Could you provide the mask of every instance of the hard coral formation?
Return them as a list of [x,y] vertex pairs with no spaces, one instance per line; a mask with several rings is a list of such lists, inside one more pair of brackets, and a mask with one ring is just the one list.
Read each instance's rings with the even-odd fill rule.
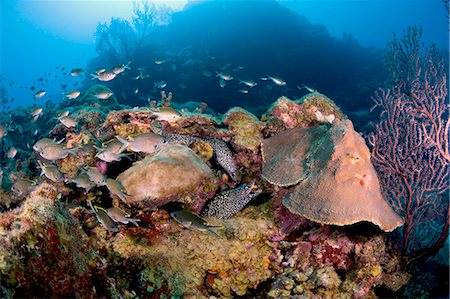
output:
[[102,131],[109,132],[111,136],[115,135],[126,136],[130,136],[150,132],[151,130],[151,125],[152,121],[150,119],[151,112],[147,109],[143,109],[139,110],[127,110],[113,111],[108,114],[105,121],[102,126]]
[[301,215],[311,220],[324,224],[347,225],[363,221],[368,221],[378,225],[383,231],[391,231],[403,224],[403,220],[396,214],[382,196],[377,175],[370,161],[370,153],[362,138],[353,128],[350,120],[338,121],[324,134],[313,141],[308,154],[307,174],[295,188],[293,192],[284,197],[283,203],[292,213]]
[[267,135],[272,135],[283,129],[290,129],[298,127],[306,127],[320,123],[332,123],[335,119],[340,120],[346,119],[346,117],[332,100],[320,93],[316,92],[313,92],[306,95],[299,100],[293,101],[284,96],[280,97],[269,109],[263,117],[263,119],[267,122],[265,130]]
[[182,145],[169,144],[162,147],[160,151],[148,156],[131,167],[119,175],[117,179],[121,182],[130,197],[126,199],[127,204],[150,207],[155,207],[173,200],[187,200],[184,196],[198,192],[206,181],[214,179],[211,170],[190,148]]
[[203,140],[196,140],[191,146],[191,148],[202,160],[206,162],[210,160],[212,158],[213,154],[213,149],[209,143]]
[[164,292],[166,296],[178,296],[190,294],[198,298],[206,297],[210,294],[224,298],[236,295],[241,296],[245,295],[249,289],[256,288],[259,284],[271,277],[271,257],[273,253],[273,247],[269,245],[267,239],[276,231],[271,223],[263,219],[234,218],[228,222],[224,222],[226,229],[226,235],[218,236],[214,234],[190,230],[177,226],[148,242],[137,242],[128,236],[121,234],[117,235],[113,242],[114,252],[124,258],[138,261],[146,267],[140,272],[140,284],[146,287],[149,292],[156,292],[161,288],[165,287]]
[[[399,259],[388,252],[384,237],[378,236],[369,238],[361,236],[350,237],[341,232],[328,227],[322,227],[305,233],[294,242],[287,242],[283,244],[286,254],[282,257],[283,273],[275,279],[267,296],[273,298],[291,298],[297,296],[301,296],[309,298],[321,297],[334,298],[375,298],[374,288],[382,286],[390,290],[406,283],[409,277],[405,272],[399,271],[400,265]],[[397,278],[398,286],[386,281],[393,276]]]
[[301,105],[295,102],[284,96],[283,96],[279,98],[278,97],[277,101],[272,104],[267,113],[264,117],[270,123],[276,123],[277,120],[281,121],[281,123],[278,122],[279,125],[283,125],[286,128],[292,128],[296,127],[301,123],[303,118],[303,114]]
[[263,161],[262,173],[262,177],[270,183],[281,187],[295,185],[308,176],[309,167],[311,153],[311,149],[314,143],[325,134],[329,130],[325,125],[313,128],[296,128],[282,132],[270,138],[266,139],[262,142],[261,153]]
[[336,104],[330,99],[326,96],[318,92],[312,92],[304,96],[296,102],[302,105],[303,119],[310,122],[312,121],[319,122],[327,122],[331,123],[335,120],[333,119],[342,120],[346,119],[346,117]]
[[95,289],[92,282],[92,274],[98,271],[94,269],[100,261],[99,257],[89,248],[86,236],[80,228],[78,223],[58,201],[58,192],[52,185],[42,184],[25,201],[22,206],[12,211],[0,214],[0,277],[2,287],[11,289],[19,297],[29,296],[54,297],[82,297],[86,298],[95,296]]
[[[375,295],[374,287],[383,287],[395,292],[405,284],[409,277],[402,269],[398,258],[389,253],[384,236],[378,235],[366,236],[321,224],[345,225],[359,221],[371,221],[388,232],[402,223],[381,198],[377,179],[369,160],[369,154],[362,139],[331,100],[315,91],[297,102],[281,97],[261,121],[241,108],[231,109],[223,118],[224,127],[211,115],[186,112],[174,122],[154,121],[148,109],[111,111],[124,108],[114,104],[114,94],[110,102],[97,99],[93,88],[84,98],[91,107],[73,106],[68,110],[78,123],[77,127],[69,129],[59,126],[51,132],[56,141],[64,139],[64,146],[74,149],[74,154],[53,162],[65,176],[65,182],[40,185],[22,204],[7,201],[14,198],[9,192],[0,192],[0,210],[14,209],[0,214],[0,295],[13,293],[17,296],[146,298],[177,297],[214,297],[227,298],[241,296],[262,298],[323,297],[369,297]],[[151,131],[162,135],[166,143],[152,153],[129,154],[125,160],[108,162],[94,159],[101,143],[112,148],[110,140],[119,144],[116,135],[127,137]],[[211,226],[224,226],[215,233],[183,228],[168,215],[180,208],[204,215]],[[113,232],[107,229],[104,216],[97,218],[86,201],[109,210],[113,206],[124,210],[139,221],[139,227],[118,222]],[[122,202],[103,186],[94,185],[81,169],[93,165],[111,180],[121,172],[117,179],[123,184],[127,194]],[[37,188],[31,181],[38,171],[30,166],[26,172],[18,171],[18,166],[35,165],[35,161],[30,158],[16,163],[17,178],[12,180],[12,171],[4,175],[16,183],[12,191],[20,191],[19,181],[25,184],[21,199]],[[261,196],[253,202],[246,203],[260,192]],[[218,216],[227,220],[212,219],[206,216]]]
[[209,115],[203,114],[185,113],[182,118],[171,124],[163,127],[163,134],[176,134],[196,136],[207,137],[224,137],[228,132],[221,131],[216,128],[218,124],[217,120],[213,117]]
[[263,138],[262,133],[263,124],[251,113],[239,107],[236,107],[231,109],[224,115],[223,119],[223,123],[228,126],[228,130],[231,132],[232,136],[231,142],[235,148],[240,149],[245,149],[255,151],[259,150],[259,146]]

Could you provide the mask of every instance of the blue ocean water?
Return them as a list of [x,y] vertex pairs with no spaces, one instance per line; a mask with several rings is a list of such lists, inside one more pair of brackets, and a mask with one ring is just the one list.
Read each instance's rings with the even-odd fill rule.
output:
[[[100,83],[112,90],[119,103],[128,107],[148,107],[149,103],[161,99],[161,90],[172,94],[174,107],[191,108],[204,102],[213,113],[220,114],[235,106],[239,106],[260,117],[278,97],[283,96],[296,100],[313,90],[320,91],[332,99],[353,122],[356,130],[367,136],[373,129],[379,115],[370,114],[375,89],[386,85],[389,76],[385,67],[386,44],[396,36],[401,38],[409,26],[421,27],[423,48],[435,44],[445,61],[445,70],[448,75],[449,33],[448,7],[442,0],[319,0],[253,0],[243,1],[221,0],[199,1],[151,1],[1,0],[0,5],[0,126],[8,127],[10,136],[0,140],[0,168],[12,173],[16,165],[8,157],[13,146],[17,149],[17,165],[25,165],[32,151],[30,147],[41,138],[47,136],[62,108],[70,108],[73,102],[66,95],[76,89],[82,96],[92,85]],[[114,72],[112,80],[98,80],[102,73],[99,69],[111,70],[115,67],[124,67],[123,71]],[[42,113],[47,116],[32,124],[29,115],[37,108],[43,108]],[[448,265],[448,239],[447,248],[439,253],[439,262]],[[437,294],[441,294],[448,281],[448,277],[439,281]],[[24,173],[35,174],[37,169],[30,166]],[[17,144],[17,134],[24,138]]]
[[[371,92],[383,82],[382,51],[394,33],[401,35],[409,24],[423,26],[423,42],[427,45],[434,41],[443,50],[448,49],[448,28],[444,5],[440,0],[382,1],[201,1],[184,2],[168,1],[173,12],[170,23],[153,27],[146,35],[143,48],[133,56],[112,59],[96,52],[95,32],[98,22],[109,23],[113,17],[132,22],[133,1],[15,1],[5,0],[0,3],[2,29],[1,62],[2,88],[6,93],[2,98],[2,109],[22,105],[26,106],[49,100],[56,102],[61,101],[63,93],[75,88],[87,88],[91,64],[110,66],[131,61],[131,70],[127,75],[137,75],[137,68],[147,66],[153,77],[141,89],[137,97],[132,91],[141,86],[130,86],[121,80],[129,89],[114,90],[122,103],[139,104],[139,98],[156,97],[151,91],[154,82],[164,80],[179,101],[202,100],[221,112],[236,104],[253,108],[255,102],[265,105],[281,94],[295,98],[304,94],[296,87],[304,84],[319,90],[324,90],[346,110],[352,111],[369,105]],[[281,76],[288,84],[281,89],[261,83],[247,94],[240,93],[241,87],[236,79],[224,88],[220,88],[214,73],[223,69],[231,72],[239,67],[245,68],[235,73],[237,79],[257,79],[266,75]],[[79,66],[87,70],[81,77],[71,77],[68,72]],[[39,89],[47,90],[47,94],[37,102],[32,95]],[[157,54],[168,62],[161,65],[153,64]],[[211,73],[212,77],[203,76],[204,71]],[[116,85],[122,83],[116,80],[109,83]],[[121,96],[123,91],[127,98]]]

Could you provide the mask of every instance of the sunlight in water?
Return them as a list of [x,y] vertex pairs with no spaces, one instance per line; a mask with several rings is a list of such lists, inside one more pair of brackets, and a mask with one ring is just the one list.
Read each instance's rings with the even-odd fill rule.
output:
[[[109,22],[112,17],[131,19],[133,11],[133,4],[138,4],[142,1],[122,0],[98,0],[94,1],[80,0],[19,0],[17,6],[22,18],[30,22],[35,26],[48,33],[66,39],[76,42],[82,42],[89,43],[93,41],[93,33],[96,27],[99,22]],[[159,6],[168,6],[175,11],[182,10],[188,0],[177,0],[175,1],[159,0],[148,1]]]

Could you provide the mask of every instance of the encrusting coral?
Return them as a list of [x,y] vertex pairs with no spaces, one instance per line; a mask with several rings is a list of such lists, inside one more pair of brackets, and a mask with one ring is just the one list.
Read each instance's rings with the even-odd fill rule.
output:
[[148,241],[144,238],[138,241],[129,236],[118,234],[113,241],[114,252],[124,258],[138,261],[146,267],[140,271],[140,284],[145,285],[149,292],[155,292],[159,288],[166,287],[164,294],[177,297],[186,294],[192,294],[198,298],[202,298],[209,294],[225,298],[235,295],[245,295],[249,289],[256,288],[259,284],[272,276],[271,263],[271,257],[274,253],[273,246],[267,243],[271,235],[276,233],[275,227],[266,219],[252,219],[236,217],[231,220],[222,222],[210,222],[214,224],[223,224],[225,228],[223,234],[219,236],[210,233],[188,230],[174,223],[163,231],[161,236],[155,237]]
[[233,134],[231,140],[234,147],[257,151],[261,142],[263,138],[261,131],[262,131],[263,125],[254,115],[247,111],[241,108],[238,107],[230,109],[224,116],[223,119],[223,123],[228,126],[229,131]]
[[[39,186],[25,201],[20,207],[12,211],[0,214],[0,279],[2,287],[13,289],[17,297],[38,295],[45,297],[70,297],[74,296],[88,298],[96,295],[92,282],[92,275],[101,272],[101,258],[88,246],[87,237],[80,228],[78,223],[58,201],[58,193],[55,187],[44,183]],[[96,271],[95,267],[100,267]]]

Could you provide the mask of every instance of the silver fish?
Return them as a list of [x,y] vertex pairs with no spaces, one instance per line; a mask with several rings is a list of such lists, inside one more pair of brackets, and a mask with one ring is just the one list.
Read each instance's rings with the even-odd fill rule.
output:
[[68,128],[72,128],[77,126],[77,122],[73,117],[69,116],[67,116],[59,118],[59,120],[64,126]]
[[86,168],[85,166],[85,171],[90,180],[96,184],[98,186],[105,186],[106,184],[106,177],[95,167],[87,166]]
[[107,214],[109,215],[111,219],[117,223],[127,224],[132,222],[135,226],[139,226],[137,222],[141,221],[138,219],[132,218],[128,218],[131,216],[130,215],[121,209],[116,207],[112,207],[107,209],[106,210]]
[[216,77],[221,77],[219,78],[225,81],[229,81],[234,79],[230,74],[219,72],[216,71]]
[[151,132],[145,133],[131,137],[129,137],[127,141],[119,136],[115,137],[123,144],[119,152],[123,152],[126,148],[134,152],[152,153],[159,149],[165,142],[164,138],[160,135],[155,134]]
[[166,87],[167,85],[168,84],[164,81],[160,81],[158,82],[154,82],[154,88],[162,89]]
[[119,230],[118,226],[116,223],[108,214],[104,209],[97,209],[95,212],[95,214],[98,220],[106,230],[114,232],[118,232]]
[[106,100],[110,98],[113,94],[113,92],[109,90],[98,90],[100,91],[96,91],[96,93],[94,95],[97,99]]
[[82,68],[74,68],[76,69],[72,69],[70,73],[70,75],[76,77],[74,76],[78,76],[81,75],[84,71],[84,69]]
[[229,219],[244,208],[252,199],[256,197],[260,194],[262,190],[253,190],[254,183],[250,183],[248,184],[244,184],[237,188],[232,189],[221,192],[212,199],[205,207],[201,214],[202,216],[219,218],[220,219]]
[[39,90],[41,91],[36,92],[34,96],[36,97],[34,98],[42,98],[46,93],[47,92],[43,90]]
[[85,192],[89,191],[91,189],[97,185],[90,180],[88,175],[84,173],[82,173],[70,180],[70,182],[74,183],[79,188],[85,189]]
[[271,80],[272,80],[272,82],[279,86],[285,86],[286,84],[286,83],[283,79],[279,77],[275,77],[267,75],[267,78]]
[[0,125],[0,139],[1,139],[5,136],[8,131],[8,127],[6,126]]
[[111,193],[117,196],[123,201],[124,201],[129,197],[126,193],[126,191],[124,187],[120,182],[116,180],[111,178],[107,178],[106,181],[106,186],[110,192]]
[[56,166],[51,164],[49,165],[44,165],[39,159],[38,162],[39,166],[41,169],[41,175],[44,175],[50,180],[57,183],[64,181],[64,176]]
[[48,145],[39,152],[42,157],[47,160],[53,161],[54,160],[62,159],[66,158],[69,154],[71,154],[75,156],[77,155],[77,150],[79,149],[73,148],[69,149],[62,145],[58,144],[51,144],[49,145]]
[[16,147],[12,146],[13,147],[10,147],[7,153],[7,157],[10,159],[12,159],[17,155],[18,151]]
[[174,109],[170,107],[163,107],[156,111],[150,111],[152,112],[151,117],[155,117],[157,120],[161,120],[166,121],[170,123],[176,121],[180,118],[181,118],[181,114],[177,111]]
[[37,188],[36,183],[35,181],[32,181],[24,179],[19,179],[12,185],[11,190],[16,196],[26,196],[36,189]]
[[181,211],[176,211],[169,214],[178,222],[178,223],[187,228],[188,228],[201,231],[210,231],[216,234],[218,234],[218,230],[223,229],[223,227],[221,226],[212,226],[208,225],[207,221],[196,214],[192,212],[185,210],[179,210]]
[[100,81],[107,82],[112,80],[118,75],[113,72],[107,70],[99,74],[91,74],[92,78],[92,80],[97,79]]
[[258,84],[255,81],[251,80],[239,80],[239,84],[243,84],[251,88],[255,87]]
[[46,146],[53,144],[60,144],[63,140],[63,139],[57,142],[56,143],[54,139],[47,138],[43,138],[39,140],[33,145],[33,149],[38,152],[42,151]]
[[131,61],[129,61],[126,65],[124,64],[117,66],[113,68],[112,72],[117,75],[125,71],[125,69],[130,69],[129,64],[130,66]]
[[64,96],[68,99],[76,99],[79,95],[80,97],[81,92],[78,90],[73,90],[71,91]]

